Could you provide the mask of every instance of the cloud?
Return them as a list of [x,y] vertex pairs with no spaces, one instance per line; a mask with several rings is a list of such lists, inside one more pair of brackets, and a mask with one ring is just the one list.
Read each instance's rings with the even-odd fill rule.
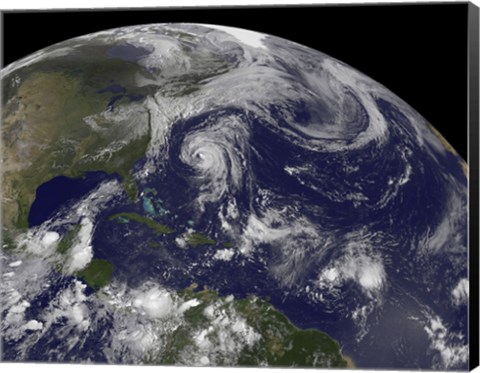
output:
[[271,243],[283,239],[292,233],[292,227],[285,225],[273,228],[274,223],[278,223],[280,218],[279,213],[273,210],[264,211],[264,216],[261,218],[253,214],[249,216],[247,225],[243,233],[242,242],[240,248],[240,252],[248,257],[256,246],[261,243]]
[[51,231],[47,231],[43,236],[42,240],[41,241],[43,245],[48,246],[55,244],[59,240],[60,236],[57,232]]
[[182,314],[191,308],[198,306],[201,302],[197,299],[192,299],[183,303],[179,306],[178,311],[181,315]]
[[232,36],[244,44],[254,48],[260,48],[267,49],[265,45],[263,44],[262,40],[265,39],[266,35],[261,33],[256,32],[244,29],[215,25],[204,25],[207,27],[219,30],[224,32]]
[[154,287],[149,290],[138,294],[133,301],[133,306],[138,310],[145,313],[148,317],[153,318],[162,318],[170,314],[174,309],[174,303],[172,298],[166,290]]
[[195,172],[192,181],[198,188],[199,192],[196,203],[203,213],[206,203],[219,201],[223,196],[241,189],[244,176],[246,158],[248,154],[247,147],[249,135],[248,129],[242,117],[231,115],[223,117],[215,116],[209,119],[209,125],[191,132],[185,137],[181,147],[180,159]]
[[74,280],[70,287],[59,293],[46,312],[42,313],[41,318],[44,322],[47,328],[49,327],[58,320],[65,318],[67,320],[65,325],[69,328],[76,328],[84,331],[88,329],[90,325],[90,313],[89,308],[86,303],[87,297],[85,293],[86,285],[80,281]]
[[427,325],[423,328],[431,341],[430,348],[439,352],[439,358],[434,363],[433,369],[446,369],[463,368],[468,361],[469,355],[469,350],[468,345],[464,344],[462,335],[458,333],[451,333],[443,323],[440,317],[436,316],[430,316]]
[[28,330],[34,331],[41,330],[43,327],[43,323],[39,322],[36,320],[31,320],[25,324],[25,329]]
[[192,331],[192,336],[193,346],[182,351],[180,358],[181,362],[187,365],[202,366],[207,364],[212,365],[234,365],[236,362],[241,351],[246,347],[252,347],[261,339],[261,335],[257,333],[235,309],[232,303],[233,297],[228,297],[224,300],[220,299],[207,306],[204,310],[203,314],[209,321]]
[[469,280],[465,278],[464,278],[459,281],[457,285],[452,291],[453,303],[456,305],[465,304],[468,302],[469,296]]
[[148,357],[158,358],[166,344],[165,337],[178,328],[182,321],[182,312],[179,312],[179,307],[184,313],[193,303],[186,302],[179,306],[179,300],[174,294],[152,282],[147,282],[136,288],[130,288],[125,285],[114,282],[104,291],[107,297],[106,302],[109,306],[108,314],[111,318],[112,326],[109,340],[104,351],[105,356],[110,363],[139,364]]
[[225,261],[230,261],[234,255],[235,253],[234,249],[220,249],[222,250],[217,250],[214,256],[212,257],[215,259]]
[[81,222],[81,227],[76,238],[75,242],[69,251],[69,258],[67,261],[65,268],[68,274],[72,274],[76,272],[85,268],[89,264],[93,257],[93,249],[91,244],[93,233],[93,223],[89,218],[84,218]]
[[346,254],[332,263],[331,265],[326,267],[319,275],[317,282],[317,286],[324,288],[340,287],[347,281],[354,281],[361,287],[365,294],[370,295],[379,291],[385,286],[386,278],[386,274],[382,260],[378,255],[367,254],[361,251],[361,248],[357,248],[355,243],[349,243],[346,250]]

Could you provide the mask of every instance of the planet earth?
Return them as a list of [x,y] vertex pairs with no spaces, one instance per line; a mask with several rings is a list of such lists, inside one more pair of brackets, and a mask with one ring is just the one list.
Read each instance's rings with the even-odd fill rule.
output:
[[433,126],[399,97],[357,70],[319,51],[273,36],[224,26],[193,24],[154,24],[120,28],[82,36],[53,45],[2,69],[2,279],[0,284],[2,361],[229,366],[272,366],[458,370],[468,368],[467,165]]

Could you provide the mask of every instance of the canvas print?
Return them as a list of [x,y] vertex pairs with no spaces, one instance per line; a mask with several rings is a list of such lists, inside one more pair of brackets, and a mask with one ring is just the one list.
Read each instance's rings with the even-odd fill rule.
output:
[[126,26],[83,35],[45,48],[2,68],[2,279],[0,284],[2,361],[213,366],[434,369],[455,370],[468,368],[468,165],[431,122],[386,87],[332,56],[281,37],[223,25],[177,22]]

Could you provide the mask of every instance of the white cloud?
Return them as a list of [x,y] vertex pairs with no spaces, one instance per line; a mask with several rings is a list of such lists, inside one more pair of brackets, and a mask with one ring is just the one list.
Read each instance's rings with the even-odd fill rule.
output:
[[55,243],[59,240],[60,236],[57,232],[52,231],[48,231],[44,233],[42,240],[42,244],[46,246],[49,246]]
[[255,249],[256,245],[263,243],[279,243],[280,246],[287,250],[299,245],[296,239],[300,236],[313,238],[317,236],[315,228],[307,221],[303,218],[292,218],[292,216],[284,217],[286,211],[280,211],[269,209],[264,211],[261,217],[254,214],[250,215],[242,237],[242,241],[239,249],[241,253],[247,256]]
[[245,44],[254,48],[260,48],[267,49],[262,40],[267,36],[261,33],[256,32],[244,29],[230,27],[217,25],[205,25],[208,27],[220,30],[232,36],[244,44]]
[[85,268],[89,264],[93,257],[93,249],[91,243],[93,232],[93,223],[89,218],[84,218],[81,222],[81,227],[79,231],[74,244],[69,251],[69,258],[67,261],[65,268],[68,274],[72,274],[76,272]]
[[458,305],[467,303],[469,298],[469,280],[465,278],[464,278],[459,281],[457,285],[452,291],[452,295],[454,304]]
[[[171,293],[152,282],[148,282],[137,288],[132,289],[123,284],[114,283],[109,286],[106,299],[112,319],[111,339],[105,351],[105,355],[110,363],[138,364],[149,356],[158,357],[164,347],[165,341],[165,336],[172,332],[181,324],[182,314],[179,310],[178,299]],[[194,302],[185,304],[182,311],[192,306]]]
[[[2,335],[6,340],[15,341],[23,340],[18,345],[19,360],[27,353],[29,347],[34,346],[42,336],[54,325],[59,328],[57,332],[62,335],[68,336],[62,342],[74,346],[79,340],[77,331],[86,332],[90,325],[90,312],[85,302],[87,298],[84,293],[86,286],[79,281],[75,280],[69,287],[58,293],[56,297],[43,309],[34,309],[40,312],[35,319],[25,320],[25,316],[26,310],[32,306],[19,292],[12,290],[10,298],[2,299],[2,305],[7,312],[5,317],[2,320]],[[31,298],[31,295],[27,294],[25,295]],[[27,333],[30,332],[34,331],[37,333]],[[72,329],[76,332],[71,333]]]
[[443,323],[439,316],[434,317],[429,317],[429,323],[424,328],[425,331],[430,339],[430,348],[437,351],[440,356],[440,360],[435,364],[434,369],[452,369],[464,366],[468,362],[469,354],[468,345],[463,343],[463,335],[456,333],[450,333],[447,328]]
[[384,287],[386,279],[386,275],[382,260],[378,255],[370,255],[355,248],[356,243],[350,243],[347,247],[346,254],[342,257],[333,262],[330,266],[326,267],[320,274],[317,283],[320,288],[330,288],[338,286],[342,286],[345,281],[353,281],[357,283],[367,295],[378,292]]
[[68,320],[67,325],[83,330],[87,330],[90,324],[89,313],[90,315],[89,309],[85,303],[87,299],[85,293],[86,285],[76,279],[72,286],[61,292],[55,301],[53,302],[51,311],[43,315],[49,324],[65,316]]
[[198,306],[201,302],[197,299],[192,299],[183,303],[179,306],[178,311],[181,315],[182,314],[191,308]]
[[369,291],[374,290],[380,289],[383,285],[385,274],[384,269],[382,263],[376,262],[369,258],[365,263],[364,261],[359,269],[358,277],[358,281],[363,288]]
[[234,249],[230,248],[231,249],[223,249],[217,250],[213,258],[218,260],[229,261],[231,260],[235,253]]
[[133,302],[133,306],[137,309],[144,313],[151,318],[162,318],[168,316],[174,309],[174,305],[173,300],[169,293],[165,290],[157,287],[153,287],[145,292],[140,292],[135,298]]
[[37,331],[42,329],[43,327],[43,323],[39,322],[36,320],[31,320],[25,324],[25,328],[26,330]]
[[352,312],[351,316],[357,328],[357,332],[355,336],[356,342],[360,344],[361,340],[369,333],[371,323],[367,322],[369,317],[374,310],[376,305],[376,300],[372,300],[367,305],[359,306]]
[[[5,315],[1,321],[2,337],[7,341],[21,341],[14,347],[19,360],[26,359],[30,349],[34,347],[40,338],[55,325],[55,334],[62,335],[62,342],[68,351],[84,342],[90,332],[92,323],[103,317],[104,307],[96,308],[92,302],[101,302],[95,295],[88,299],[84,292],[86,285],[76,280],[72,281],[58,272],[57,264],[61,255],[56,249],[61,236],[56,232],[68,225],[76,224],[81,220],[81,228],[73,243],[73,247],[65,254],[63,270],[69,274],[81,268],[89,262],[92,251],[90,244],[94,218],[104,205],[122,191],[119,181],[111,181],[103,184],[71,208],[60,212],[54,219],[48,220],[41,225],[30,229],[16,237],[17,246],[24,249],[10,253],[4,262],[12,264],[10,271],[3,274],[0,284],[0,299]],[[35,309],[36,315],[35,319],[25,319],[26,311],[30,306],[30,301],[40,296],[51,283],[62,284],[62,288],[50,302],[42,309]],[[59,351],[58,359],[61,360],[63,352]]]
[[187,243],[184,237],[178,237],[175,239],[175,243],[178,247],[182,248],[186,248],[187,247]]
[[[210,125],[189,133],[182,143],[180,157],[182,162],[192,167],[195,173],[191,181],[197,185],[198,191],[197,204],[200,211],[204,211],[206,203],[219,201],[224,195],[234,193],[241,188],[245,171],[245,162],[248,155],[247,147],[249,135],[248,128],[240,117],[232,115],[213,119]],[[232,207],[226,214],[234,214]]]
[[199,366],[207,364],[212,365],[235,365],[239,354],[246,346],[251,347],[260,340],[261,336],[248,324],[244,318],[238,314],[231,302],[233,298],[224,301],[220,299],[205,308],[203,314],[209,321],[204,325],[193,331],[192,335],[193,347],[183,351],[180,358],[182,363],[189,365]]
[[277,219],[276,214],[273,210],[271,211],[266,211],[264,217],[260,218],[253,214],[249,216],[248,222],[243,234],[242,240],[243,241],[239,251],[248,257],[257,244],[265,242],[272,242],[286,237],[290,233],[290,229],[286,226],[275,228],[271,227],[272,222]]
[[209,364],[210,363],[210,359],[206,356],[204,356],[200,358],[200,365],[205,366]]
[[5,318],[5,322],[7,325],[14,326],[20,324],[24,319],[25,311],[30,307],[30,303],[27,301],[23,300],[10,307]]
[[419,254],[426,254],[437,255],[447,253],[461,253],[466,255],[467,249],[465,244],[467,220],[467,200],[460,195],[452,192],[447,201],[445,206],[446,210],[441,221],[433,231],[428,231],[422,240],[422,244],[419,248]]
[[[25,324],[26,324],[25,315],[26,310],[30,307],[31,300],[38,296],[42,290],[47,276],[49,276],[51,269],[47,261],[36,259],[27,249],[13,254],[21,257],[23,259],[12,261],[15,264],[9,272],[3,274],[0,284],[0,301],[4,316],[0,319],[2,336],[6,341],[11,340],[20,340],[26,331]],[[13,260],[11,257],[7,263]]]

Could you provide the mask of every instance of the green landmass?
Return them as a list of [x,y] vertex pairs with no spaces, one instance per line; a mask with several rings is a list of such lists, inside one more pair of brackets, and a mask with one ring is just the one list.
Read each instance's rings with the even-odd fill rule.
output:
[[[84,280],[90,287],[96,291],[109,284],[110,282],[113,270],[113,265],[108,261],[104,259],[93,259],[88,265],[88,266],[74,275]],[[62,254],[66,254],[71,248],[75,242],[76,239],[81,228],[81,224],[76,224],[62,237],[57,247],[57,251]],[[57,270],[61,272],[63,271],[63,262],[58,262],[56,265]]]
[[113,271],[113,265],[106,260],[102,259],[93,259],[86,268],[78,272],[76,276],[84,280],[90,287],[96,291],[108,285],[111,279]]
[[216,241],[203,234],[195,232],[187,235],[186,239],[186,243],[190,246],[195,248],[196,247],[202,245],[215,245]]
[[111,220],[119,219],[119,218],[137,222],[145,225],[151,229],[156,233],[161,234],[167,234],[175,232],[175,229],[169,227],[165,225],[161,224],[150,218],[131,212],[127,212],[123,213],[119,213],[111,215],[108,219]]
[[146,244],[150,247],[154,248],[158,248],[162,246],[159,242],[154,241],[150,241]]
[[231,248],[235,246],[234,242],[224,242],[223,245],[225,248]]
[[[220,75],[228,71],[232,64],[223,57],[212,53],[198,52],[189,48],[183,51],[191,57],[191,69],[180,77],[165,81],[161,88],[153,84],[138,85],[136,79],[140,76],[155,83],[156,75],[139,64],[121,59],[107,57],[111,46],[89,42],[67,41],[61,45],[66,48],[75,47],[70,52],[47,58],[19,68],[2,77],[2,137],[2,200],[3,226],[15,236],[15,231],[23,231],[28,228],[28,215],[38,187],[47,181],[59,175],[75,178],[80,177],[88,171],[101,171],[118,174],[122,178],[125,191],[131,200],[138,198],[138,188],[131,172],[134,163],[144,155],[150,141],[150,112],[143,105],[131,103],[126,96],[115,102],[115,108],[136,107],[135,112],[122,114],[120,119],[106,113],[107,106],[117,93],[107,89],[114,84],[123,87],[128,95],[139,97],[151,96],[160,89],[165,96],[176,97],[189,94],[199,89],[208,77]],[[52,46],[48,51],[55,51],[60,46]]]
[[296,327],[281,313],[276,310],[269,304],[258,298],[251,298],[238,301],[238,307],[240,312],[247,320],[263,337],[263,343],[259,344],[243,355],[239,362],[240,365],[258,365],[260,356],[267,361],[270,366],[330,367],[347,367],[347,361],[342,357],[338,344],[326,334],[314,329],[303,330]]
[[[10,229],[26,229],[28,225],[28,215],[38,186],[57,176],[80,177],[87,171],[104,171],[108,173],[116,173],[122,177],[125,190],[131,199],[135,199],[138,192],[131,171],[133,164],[144,155],[150,140],[149,127],[149,115],[147,111],[135,113],[134,120],[129,117],[122,122],[110,120],[108,116],[101,116],[112,96],[111,92],[98,93],[99,89],[111,85],[111,74],[114,70],[118,82],[132,93],[137,88],[133,78],[139,67],[126,61],[107,59],[95,63],[94,53],[103,53],[103,50],[92,50],[88,53],[48,60],[21,69],[2,79],[2,87],[8,96],[3,98],[2,117],[3,173],[2,187],[4,195],[2,204],[3,212],[3,224]],[[125,141],[133,126],[140,131],[136,135]],[[86,123],[85,118],[94,116],[97,128]],[[14,78],[19,80],[17,88],[12,89]]]
[[186,323],[178,328],[167,338],[165,351],[159,359],[150,358],[148,362],[172,365],[177,363],[185,351],[194,351],[192,339],[192,331],[209,328],[210,321],[205,314],[205,309],[215,303],[222,315],[234,314],[244,319],[251,328],[262,337],[251,347],[246,346],[240,353],[237,364],[243,366],[261,366],[298,367],[352,367],[352,361],[342,355],[338,344],[326,334],[314,329],[303,330],[296,327],[281,313],[265,300],[252,296],[245,299],[234,299],[229,301],[219,296],[217,292],[205,288],[200,291],[196,291],[196,284],[178,293],[186,301],[193,299],[199,300],[200,304],[187,310],[184,314]]
[[9,251],[14,250],[17,246],[10,233],[3,227],[2,228],[2,232],[1,236],[2,240],[1,245],[2,243],[2,250],[5,251]]
[[71,247],[77,235],[80,230],[81,226],[80,224],[77,224],[66,233],[61,239],[57,247],[57,251],[61,253],[61,254],[65,254]]

